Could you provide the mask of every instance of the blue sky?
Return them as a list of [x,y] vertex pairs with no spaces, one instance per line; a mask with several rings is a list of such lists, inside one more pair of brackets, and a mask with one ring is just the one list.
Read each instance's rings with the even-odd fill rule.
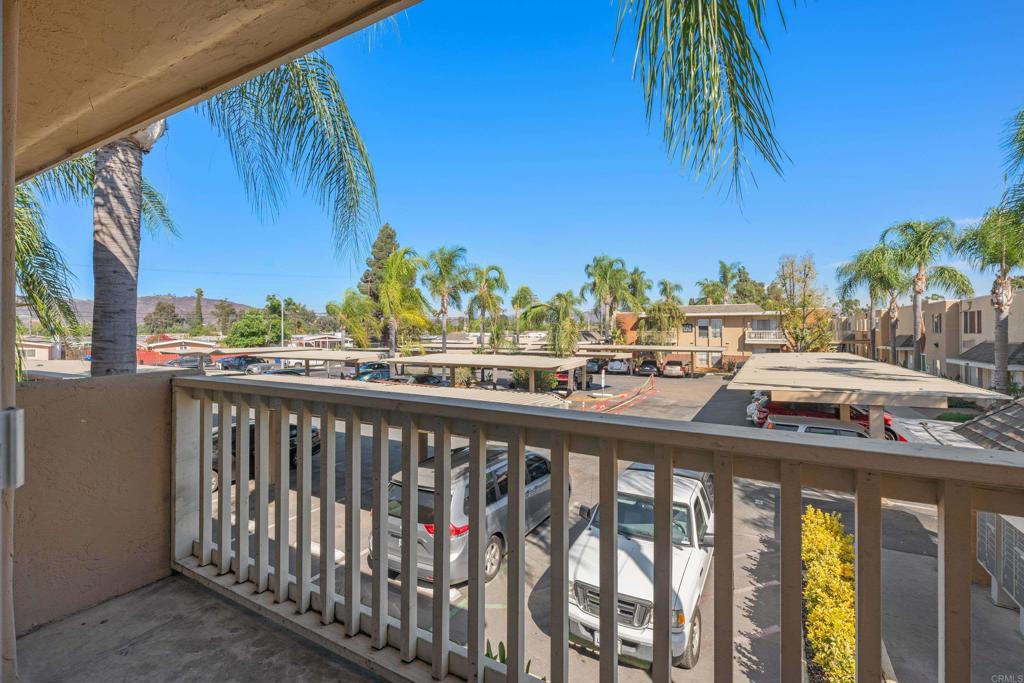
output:
[[[639,84],[631,80],[628,44],[613,53],[616,5],[607,1],[466,3],[453,0],[423,0],[373,36],[355,35],[326,48],[377,169],[382,219],[394,225],[400,242],[424,253],[440,244],[466,246],[473,262],[503,265],[513,289],[524,282],[542,296],[582,285],[584,265],[597,253],[610,253],[644,269],[653,280],[665,277],[682,283],[690,297],[697,279],[714,275],[718,258],[743,262],[757,279],[771,280],[780,254],[813,252],[825,285],[832,287],[834,268],[855,250],[873,244],[884,227],[898,220],[943,216],[972,220],[998,200],[1002,187],[1002,135],[1008,118],[1024,104],[1024,75],[1015,56],[1024,3],[996,0],[979,7],[951,0],[893,2],[822,0],[787,6],[787,28],[773,23],[766,65],[774,93],[778,138],[791,159],[782,178],[759,166],[741,201],[706,186],[666,156],[657,130],[647,130]],[[201,286],[208,296],[259,305],[269,291],[293,297],[319,309],[358,280],[366,253],[335,253],[328,219],[296,188],[277,217],[260,221],[249,207],[223,144],[197,115],[186,111],[170,119],[168,134],[145,160],[145,175],[166,194],[181,237],[143,238],[140,294],[186,294]],[[91,297],[91,207],[50,206],[49,228],[78,276],[76,294]],[[972,273],[978,292],[988,291],[990,277]]]

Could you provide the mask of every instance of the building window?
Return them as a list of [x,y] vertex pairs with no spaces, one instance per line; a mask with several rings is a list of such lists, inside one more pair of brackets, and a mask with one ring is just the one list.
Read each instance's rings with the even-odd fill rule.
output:
[[36,358],[36,349],[23,349],[23,353],[25,358]]
[[692,333],[693,331],[693,324],[691,323],[684,323],[682,327],[682,331],[685,333]]
[[699,319],[698,322],[698,338],[705,339],[709,337],[709,319]]
[[711,339],[722,339],[722,331],[723,323],[721,319],[712,319],[710,322]]
[[932,329],[934,333],[942,333],[942,314],[937,314],[932,316]]
[[773,318],[766,318],[762,319],[751,319],[751,329],[757,331],[774,331],[778,329],[778,321]]
[[981,310],[976,311],[965,311],[963,314],[963,332],[967,334],[981,334]]

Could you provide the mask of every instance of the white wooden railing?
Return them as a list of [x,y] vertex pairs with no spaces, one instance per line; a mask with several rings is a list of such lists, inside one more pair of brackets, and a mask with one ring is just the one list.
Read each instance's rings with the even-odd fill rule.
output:
[[[359,389],[309,386],[300,380],[184,377],[174,379],[174,474],[172,547],[175,569],[260,610],[325,645],[378,652],[363,662],[399,672],[416,660],[430,664],[434,678],[450,676],[471,681],[525,679],[525,526],[523,453],[526,446],[550,449],[552,465],[550,630],[551,682],[568,683],[568,456],[570,452],[599,456],[599,503],[603,515],[614,515],[619,460],[651,462],[656,469],[656,540],[654,599],[654,681],[670,681],[671,553],[670,472],[673,465],[715,473],[714,681],[732,681],[734,651],[733,478],[745,478],[780,483],[781,585],[781,681],[800,681],[802,662],[800,519],[802,487],[848,492],[855,495],[858,681],[877,683],[881,675],[881,507],[883,498],[938,504],[939,681],[970,680],[970,605],[972,510],[1024,515],[1024,467],[1008,453],[767,431],[746,428],[491,404],[459,399],[397,395]],[[389,430],[400,427],[404,482],[415,482],[418,462],[432,441],[435,451],[435,525],[449,526],[450,439],[456,435],[470,438],[470,546],[467,646],[449,643],[448,533],[434,534],[432,632],[417,623],[416,582],[402,582],[399,619],[387,615],[387,563],[372,562],[370,605],[360,605],[361,427],[372,425],[372,530],[376,544],[386,539]],[[484,658],[484,464],[487,441],[507,442],[510,455],[507,606],[507,667]],[[341,587],[334,586],[334,505],[320,505],[319,586],[311,585],[311,452],[308,428],[314,416],[320,418],[321,501],[334,501],[335,458],[343,457],[346,469],[344,558],[355,558]],[[247,457],[231,462],[230,430],[222,430],[217,446],[222,486],[216,496],[211,492],[214,406],[220,415],[250,415],[255,421],[256,487],[235,486],[234,514],[213,514],[232,509],[230,471],[239,483],[249,480]],[[617,643],[615,535],[600,536],[600,641]],[[296,476],[296,540],[289,542],[289,496],[275,494],[276,552],[271,553],[268,513],[271,493],[288,487],[288,424],[295,420],[299,431]],[[417,564],[415,485],[403,488],[402,576],[411,576]],[[617,653],[613,647],[600,649],[600,680],[617,680]],[[343,426],[346,452],[336,454],[334,433]],[[248,429],[239,429],[237,453],[248,452]],[[254,503],[253,546],[249,548],[249,503]]]

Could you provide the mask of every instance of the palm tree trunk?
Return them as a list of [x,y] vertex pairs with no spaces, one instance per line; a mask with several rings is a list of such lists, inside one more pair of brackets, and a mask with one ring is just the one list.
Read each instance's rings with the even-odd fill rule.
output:
[[1010,384],[1008,367],[1009,339],[1009,320],[1013,295],[1012,287],[1009,275],[1000,273],[996,278],[993,284],[991,295],[991,301],[995,311],[996,320],[994,334],[994,390],[1003,393],[1008,393]]
[[872,360],[877,360],[877,326],[876,309],[873,300],[870,305],[870,310],[869,314],[870,318],[869,322],[870,336],[870,356]]
[[518,348],[520,340],[520,325],[519,310],[514,308],[515,322],[515,342]]
[[923,296],[927,285],[925,269],[920,266],[914,279],[913,294],[913,353],[914,357],[911,366],[914,370],[924,371],[923,364],[924,343],[923,326]]
[[389,350],[391,357],[395,357],[397,354],[397,344],[398,322],[396,316],[390,316],[388,324],[389,342]]
[[165,122],[161,120],[139,131],[101,147],[96,153],[94,188],[94,242],[93,247],[94,297],[91,376],[134,373],[136,369],[136,353],[138,274],[141,224],[142,166],[144,156],[164,132]]
[[442,347],[442,353],[447,353],[447,336],[448,316],[447,303],[443,297],[441,304],[441,325]]

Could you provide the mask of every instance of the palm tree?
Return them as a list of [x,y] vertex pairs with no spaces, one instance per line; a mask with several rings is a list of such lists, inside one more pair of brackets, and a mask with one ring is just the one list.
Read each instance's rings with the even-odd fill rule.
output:
[[496,265],[489,265],[485,266],[473,266],[469,268],[468,275],[471,285],[472,296],[469,303],[470,312],[475,311],[479,314],[481,321],[479,336],[479,346],[483,349],[486,318],[489,313],[494,321],[500,316],[502,299],[499,293],[507,291],[508,285],[502,268]]
[[[891,325],[895,325],[898,315],[898,296],[910,289],[910,281],[905,271],[900,268],[896,261],[893,248],[885,244],[879,244],[874,247],[857,252],[852,260],[838,268],[836,274],[839,285],[837,293],[840,299],[848,299],[861,287],[866,287],[868,291],[871,357],[877,360],[877,343],[878,317],[876,313],[876,305],[888,298]],[[891,328],[892,360],[895,364],[895,327]]]
[[[349,113],[332,66],[316,52],[293,60],[196,106],[226,143],[251,203],[260,215],[274,215],[286,194],[285,182],[289,176],[298,181],[332,218],[333,237],[339,250],[359,237],[359,227],[377,213],[375,178],[362,140]],[[129,373],[135,371],[135,345],[140,226],[146,219],[146,189],[141,176],[144,157],[165,131],[165,123],[161,121],[101,147],[96,153],[93,191],[95,308],[93,324],[92,375]]]
[[664,301],[677,304],[681,304],[681,300],[679,294],[683,289],[681,285],[666,279],[661,279],[658,283],[658,290],[660,299]]
[[709,304],[719,304],[724,303],[725,296],[721,281],[706,278],[696,282],[699,292],[699,299]]
[[1004,144],[1007,154],[1007,170],[1009,183],[1006,204],[1019,212],[1024,210],[1024,107],[1015,114],[1008,127],[1008,132]]
[[469,278],[465,261],[466,249],[460,246],[450,248],[442,246],[430,253],[427,258],[427,269],[421,279],[429,294],[439,302],[439,311],[441,322],[442,352],[447,352],[447,333],[449,313],[449,306],[461,306],[461,296],[471,290],[472,284]]
[[1009,338],[1009,320],[1013,298],[1012,270],[1024,267],[1024,216],[1018,211],[1003,207],[989,210],[979,224],[964,231],[956,250],[967,257],[977,270],[992,270],[995,275],[991,291],[991,301],[996,317],[994,336],[994,387],[999,392],[1008,393],[1010,383],[1008,370]]
[[738,277],[741,264],[738,262],[727,263],[721,260],[719,262],[719,281],[721,285],[723,304],[729,304],[732,290]]
[[546,322],[549,329],[549,342],[552,352],[557,356],[569,356],[577,351],[583,318],[578,308],[582,301],[572,290],[557,293],[546,302],[535,302],[522,313],[528,319]]
[[973,289],[968,278],[954,267],[935,264],[941,257],[952,252],[958,244],[958,236],[954,222],[946,217],[929,221],[907,221],[888,228],[881,234],[881,241],[892,244],[896,251],[896,262],[903,268],[913,272],[912,284],[914,315],[913,335],[914,345],[914,355],[913,368],[923,372],[923,357],[924,327],[922,303],[924,294],[930,283],[940,290],[961,297],[972,296]]
[[537,297],[528,286],[522,284],[513,295],[510,300],[514,313],[515,322],[514,333],[515,344],[518,346],[520,339],[520,318],[523,312],[537,301]]
[[617,302],[630,302],[632,298],[629,286],[629,277],[623,259],[602,255],[593,257],[593,261],[584,268],[588,281],[580,290],[580,297],[589,297],[594,303],[595,309],[599,314],[603,332],[607,335],[610,331],[611,315]]
[[380,323],[376,313],[376,307],[372,299],[352,287],[345,291],[341,302],[327,302],[325,311],[342,326],[343,337],[347,334],[352,340],[354,345],[359,348],[369,348],[371,337],[380,334]]
[[627,285],[629,292],[632,306],[638,310],[644,310],[650,303],[648,292],[653,285],[653,281],[647,277],[646,273],[638,267],[634,267],[628,274]]
[[378,305],[382,316],[388,326],[389,350],[392,357],[397,355],[399,330],[403,327],[427,328],[427,303],[423,295],[415,285],[419,271],[426,264],[410,247],[401,247],[385,259],[378,288]]

